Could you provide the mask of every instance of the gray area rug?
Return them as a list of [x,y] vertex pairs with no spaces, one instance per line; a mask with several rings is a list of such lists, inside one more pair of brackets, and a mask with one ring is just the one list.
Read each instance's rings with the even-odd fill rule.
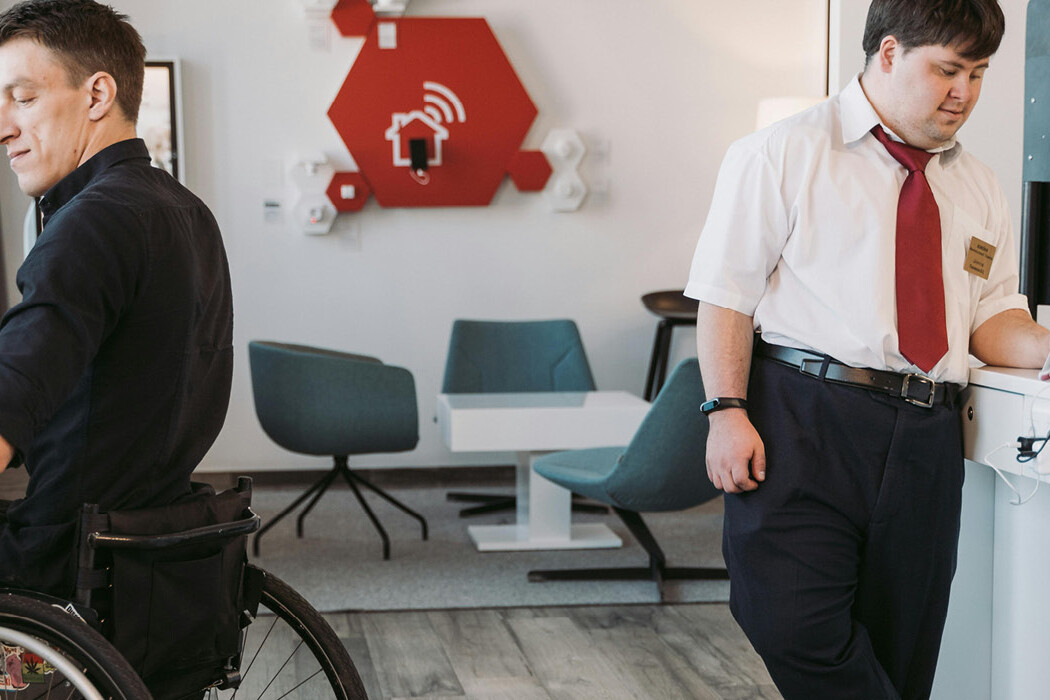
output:
[[[478,553],[467,533],[467,525],[511,522],[510,515],[491,515],[462,519],[457,516],[461,504],[445,501],[445,488],[397,488],[389,491],[429,520],[430,540],[422,542],[418,522],[365,490],[365,496],[391,537],[391,560],[383,561],[380,538],[348,488],[332,488],[305,520],[304,538],[295,538],[295,516],[288,516],[264,535],[255,563],[286,581],[321,611],[440,609],[495,607],[653,603],[659,600],[655,582],[527,582],[528,570],[648,565],[645,553],[615,515],[574,514],[574,522],[605,522],[625,541],[621,549]],[[643,516],[666,553],[669,566],[722,566],[720,547],[722,512],[720,499],[687,511]],[[669,602],[722,602],[728,600],[728,582],[667,582],[664,599]],[[255,487],[253,503],[264,522],[294,500],[304,487]],[[470,489],[506,494],[506,489]]]

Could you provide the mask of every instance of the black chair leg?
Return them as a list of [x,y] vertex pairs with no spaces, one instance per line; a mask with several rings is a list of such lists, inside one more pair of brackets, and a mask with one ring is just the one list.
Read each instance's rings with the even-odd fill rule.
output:
[[613,510],[621,519],[635,538],[642,546],[650,557],[650,568],[655,570],[664,568],[666,559],[665,554],[639,513],[619,508],[614,506]]
[[664,344],[664,333],[670,334],[670,329],[666,320],[662,320],[658,323],[654,338],[653,348],[651,356],[643,398],[648,401],[652,400],[656,393],[656,377],[659,369],[661,354],[661,349]]
[[428,526],[424,517],[376,486],[349,469],[347,456],[335,456],[332,469],[261,528],[256,534],[253,540],[253,554],[258,557],[260,547],[259,538],[284,517],[292,512],[303,502],[310,499],[307,505],[297,517],[296,531],[299,538],[303,536],[305,518],[332,484],[337,477],[342,476],[345,480],[380,536],[383,544],[383,558],[387,561],[390,557],[390,548],[389,537],[358,488],[357,482],[368,488],[407,514],[417,519],[421,523],[423,540],[428,540]]
[[344,477],[350,480],[355,480],[410,516],[418,520],[421,526],[423,540],[428,540],[428,525],[426,519],[417,512],[409,508],[403,503],[392,496],[384,490],[374,485],[367,480],[352,471],[344,465]]
[[334,467],[330,471],[325,481],[319,488],[316,493],[297,518],[296,529],[297,537],[302,538],[304,531],[304,521],[306,516],[313,508],[334,481],[338,474],[338,470]]
[[451,501],[486,503],[508,500],[514,500],[515,496],[510,496],[498,494],[492,494],[469,492],[446,492],[446,500]]
[[478,505],[459,510],[459,517],[467,517],[516,509],[516,498],[512,496],[495,498],[488,502],[483,502]]
[[349,487],[352,491],[363,509],[381,538],[383,555],[383,560],[389,560],[390,556],[390,546],[389,537],[382,525],[361,493],[354,480],[353,475],[347,468],[342,473]]
[[661,341],[660,356],[656,380],[649,398],[650,401],[655,400],[665,382],[667,372],[674,326],[676,325],[672,320],[668,319],[661,322]]
[[[447,500],[478,503],[479,504],[459,510],[459,517],[468,517],[507,510],[514,510],[516,506],[516,496],[465,492],[448,492],[446,496]],[[577,494],[572,494],[572,512],[608,514],[608,507],[598,503],[581,502],[582,497]]]
[[577,512],[599,514],[608,514],[609,510],[609,506],[595,502],[581,502],[583,497],[577,494],[572,494],[572,502],[571,506],[573,512]]
[[294,510],[305,500],[315,494],[320,488],[322,492],[324,491],[337,473],[334,469],[316,482],[306,491],[297,498],[288,506],[267,522],[255,535],[253,541],[253,554],[257,557],[259,554],[260,540],[261,536],[283,518]]
[[459,510],[459,517],[466,517],[508,510],[514,510],[516,506],[516,499],[515,495],[477,493],[473,492],[459,492],[454,491],[446,493],[446,500],[473,503],[477,505]]
[[664,602],[664,582],[674,580],[728,580],[728,573],[724,568],[706,567],[666,567],[664,554],[644,521],[637,512],[625,510],[612,506],[613,510],[620,518],[649,555],[649,567],[643,567],[551,570],[534,570],[528,572],[528,581],[533,582],[574,581],[632,581],[651,580],[657,583],[660,602]]

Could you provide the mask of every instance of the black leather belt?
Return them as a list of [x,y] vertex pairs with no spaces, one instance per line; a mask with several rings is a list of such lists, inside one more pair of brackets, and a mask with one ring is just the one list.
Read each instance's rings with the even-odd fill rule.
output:
[[922,374],[902,374],[886,371],[862,368],[854,368],[840,363],[827,356],[807,351],[770,344],[757,340],[755,347],[756,354],[793,368],[808,376],[832,383],[847,385],[872,390],[898,398],[917,406],[929,408],[938,404],[952,406],[961,388],[958,384],[938,383]]

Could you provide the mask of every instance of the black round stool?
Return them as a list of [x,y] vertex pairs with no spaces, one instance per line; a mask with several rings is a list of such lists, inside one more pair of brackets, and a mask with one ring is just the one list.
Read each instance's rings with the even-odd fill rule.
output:
[[666,290],[648,293],[641,297],[641,301],[648,310],[661,318],[657,328],[649,367],[644,396],[647,401],[651,401],[659,391],[665,380],[673,330],[675,326],[686,325],[696,326],[699,301],[683,296],[683,290]]

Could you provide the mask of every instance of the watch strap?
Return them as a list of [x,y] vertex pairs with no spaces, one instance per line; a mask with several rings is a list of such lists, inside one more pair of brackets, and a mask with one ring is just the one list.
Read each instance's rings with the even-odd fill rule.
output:
[[704,416],[724,409],[733,408],[739,408],[747,410],[748,404],[746,400],[741,398],[723,397],[717,397],[709,400],[701,404],[700,409]]

